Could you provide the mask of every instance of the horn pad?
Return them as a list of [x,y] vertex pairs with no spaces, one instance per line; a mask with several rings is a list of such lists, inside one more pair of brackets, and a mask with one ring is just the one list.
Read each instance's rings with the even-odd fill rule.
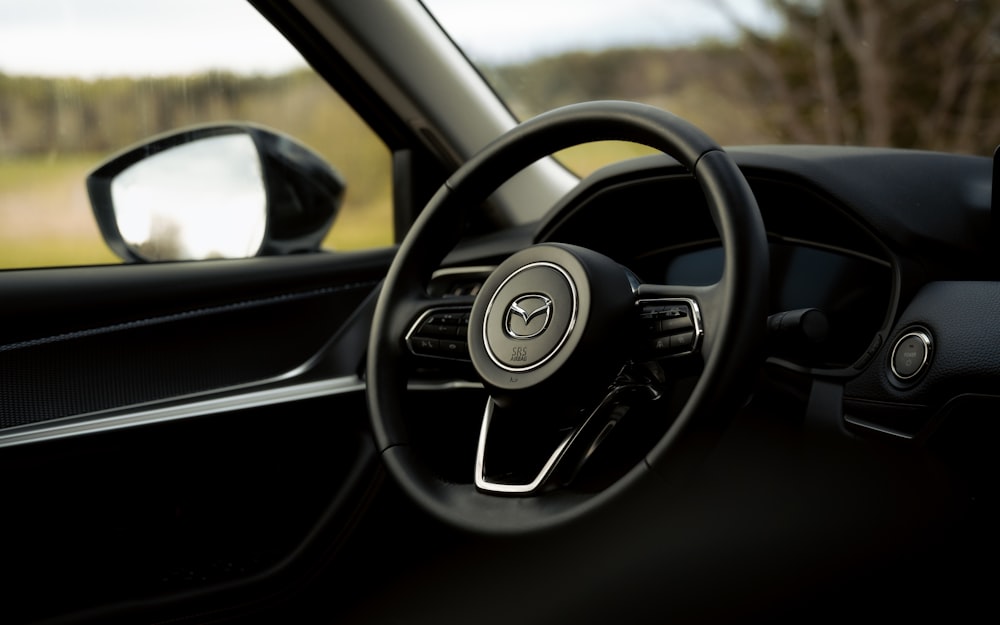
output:
[[514,254],[498,267],[485,282],[474,304],[469,327],[470,354],[477,371],[500,405],[512,393],[544,386],[546,391],[559,390],[548,384],[571,378],[577,390],[595,375],[603,376],[608,383],[608,371],[622,364],[609,351],[609,345],[620,344],[632,327],[629,316],[634,300],[625,270],[611,259],[586,249],[557,244],[540,244]]
[[486,350],[492,361],[500,368],[515,373],[527,372],[540,366],[556,355],[574,328],[578,311],[577,291],[574,281],[560,265],[542,261],[521,267],[503,281],[488,302],[483,330]]

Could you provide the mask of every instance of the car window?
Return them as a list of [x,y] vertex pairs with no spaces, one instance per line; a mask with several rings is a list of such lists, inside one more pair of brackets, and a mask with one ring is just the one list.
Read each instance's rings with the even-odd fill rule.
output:
[[[521,120],[569,102],[606,99],[638,100],[668,110],[699,126],[725,146],[789,143],[913,148],[990,156],[1000,136],[1000,48],[997,44],[1000,4],[993,0],[911,0],[907,2],[840,2],[745,0],[621,0],[617,2],[577,2],[570,11],[562,0],[422,0]],[[585,145],[561,156],[574,171],[584,174],[605,163],[642,152],[627,145]]]
[[106,245],[94,220],[85,186],[86,174],[113,154],[162,133],[201,123],[240,121],[266,126],[297,139],[332,165],[347,183],[343,205],[322,247],[343,250],[392,244],[390,152],[372,131],[265,19],[243,0],[149,0],[139,3],[128,0],[0,0],[0,269],[101,264],[122,262]]

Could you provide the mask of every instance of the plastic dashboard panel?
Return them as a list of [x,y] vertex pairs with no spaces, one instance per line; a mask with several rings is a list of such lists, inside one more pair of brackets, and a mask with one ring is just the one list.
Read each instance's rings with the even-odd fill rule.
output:
[[[773,314],[801,308],[817,308],[829,318],[831,331],[826,341],[820,345],[775,347],[769,354],[778,362],[805,369],[843,370],[856,375],[855,366],[866,362],[870,346],[891,321],[897,289],[892,252],[848,211],[809,182],[787,175],[747,170],[748,179],[758,201],[771,244],[771,285],[769,312]],[[695,180],[662,158],[654,157],[611,167],[584,184],[577,194],[564,203],[541,231],[540,239],[570,242],[602,251],[631,269],[645,282],[700,285],[713,283],[721,276],[722,256],[714,226]]]
[[[832,334],[826,345],[786,354],[770,352],[770,362],[818,380],[825,379],[843,386],[843,412],[847,425],[900,438],[925,438],[944,427],[946,419],[967,425],[1000,408],[1000,367],[996,355],[997,288],[998,259],[991,244],[997,230],[991,223],[992,162],[987,158],[897,150],[808,146],[773,146],[730,149],[755,192],[771,244],[771,313],[797,307],[817,307],[830,317]],[[706,284],[718,279],[720,263],[716,234],[695,181],[669,157],[652,156],[606,167],[584,181],[578,189],[553,210],[536,235],[536,241],[567,241],[596,249],[619,260],[645,280],[654,282]],[[895,341],[915,330],[926,331],[933,344],[924,371],[903,382],[893,375],[891,362]]]
[[891,349],[886,349],[861,376],[847,384],[845,391],[845,407],[849,423],[877,428],[907,438],[918,436],[944,406],[951,404],[950,411],[963,413],[961,402],[974,397],[979,410],[992,397],[991,414],[1000,406],[1000,397],[996,397],[1000,378],[1000,322],[1000,283],[979,281],[957,282],[932,282],[922,289],[902,313],[887,343],[891,345],[914,328],[921,328],[932,338],[934,346],[924,370],[911,380],[899,381],[890,368]]

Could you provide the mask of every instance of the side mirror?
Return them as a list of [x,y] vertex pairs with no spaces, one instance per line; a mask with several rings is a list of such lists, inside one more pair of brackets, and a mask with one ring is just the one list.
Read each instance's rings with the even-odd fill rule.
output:
[[106,243],[121,259],[131,262],[235,258],[317,251],[341,205],[345,187],[342,177],[322,158],[292,138],[258,126],[243,123],[196,126],[156,137],[111,157],[88,175],[86,183],[92,209]]

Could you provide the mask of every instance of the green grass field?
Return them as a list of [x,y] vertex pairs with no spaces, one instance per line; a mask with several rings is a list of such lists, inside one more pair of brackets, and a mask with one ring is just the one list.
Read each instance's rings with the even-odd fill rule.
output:
[[604,141],[579,145],[556,153],[555,157],[573,172],[581,176],[585,176],[602,167],[621,160],[657,153],[657,150],[633,143],[618,141]]
[[[0,269],[91,265],[121,262],[104,243],[93,217],[85,189],[85,176],[101,159],[91,156],[39,157],[0,160]],[[333,227],[324,242],[324,247],[336,250],[352,250],[393,244],[390,195],[388,188],[382,197],[365,203],[353,202],[349,189],[344,205]]]
[[84,184],[86,173],[99,162],[99,158],[89,155],[37,157],[0,160],[0,268],[40,267],[115,263],[117,259],[105,245],[91,214]]
[[[0,160],[0,269],[92,265],[120,262],[103,241],[92,215],[84,184],[87,173],[100,162],[101,157],[92,155],[23,158]],[[326,249],[345,251],[384,246],[393,244],[390,189],[387,182],[353,181],[361,188],[371,188],[372,184],[383,184],[383,193],[367,193],[367,199],[360,202],[351,197],[352,181],[349,180],[345,203],[324,243]],[[603,142],[580,146],[561,152],[557,155],[569,168],[581,175],[614,161],[650,153],[649,148],[621,142]]]

